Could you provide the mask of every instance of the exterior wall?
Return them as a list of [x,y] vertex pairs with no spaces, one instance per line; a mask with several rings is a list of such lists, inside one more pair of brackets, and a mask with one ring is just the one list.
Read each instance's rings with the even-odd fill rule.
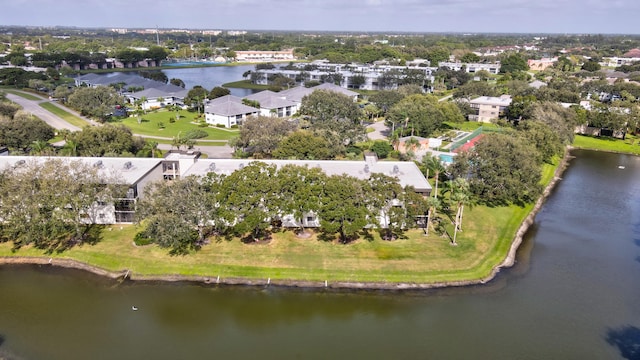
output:
[[236,60],[239,61],[259,62],[266,61],[278,61],[297,60],[293,53],[293,49],[282,51],[236,51]]
[[215,125],[222,125],[227,128],[229,128],[234,125],[241,125],[248,117],[259,113],[258,111],[254,114],[244,114],[236,116],[227,116],[209,113],[205,113],[205,121],[210,124]]
[[477,114],[473,115],[469,115],[469,121],[476,121],[480,122],[489,123],[503,115],[506,108],[501,106],[495,105],[478,105],[474,106],[472,103],[472,108],[477,109]]
[[558,59],[557,57],[553,58],[544,58],[539,60],[529,59],[528,61],[528,65],[531,70],[544,70],[548,68],[549,67],[553,66]]
[[494,63],[495,64],[473,63],[449,62],[440,62],[438,67],[446,67],[452,70],[457,71],[461,70],[464,66],[466,73],[474,73],[478,71],[483,70],[487,71],[492,74],[498,74],[500,69],[500,64]]

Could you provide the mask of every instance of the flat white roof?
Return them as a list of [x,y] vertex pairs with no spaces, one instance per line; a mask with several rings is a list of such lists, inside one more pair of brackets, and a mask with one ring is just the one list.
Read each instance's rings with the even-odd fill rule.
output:
[[418,191],[427,191],[431,189],[431,186],[426,179],[415,163],[411,162],[387,161],[378,161],[374,163],[368,163],[364,161],[302,160],[263,160],[235,159],[200,159],[185,172],[184,176],[194,175],[199,176],[203,176],[211,172],[227,175],[254,161],[259,161],[268,164],[273,164],[280,168],[287,164],[311,167],[320,167],[326,175],[340,175],[344,174],[361,179],[368,179],[372,173],[379,173],[398,178],[401,186],[412,186]]
[[[100,169],[99,174],[103,174],[108,177],[115,177],[121,181],[117,183],[135,184],[141,179],[150,171],[160,164],[163,159],[157,158],[119,158],[97,157],[54,157],[32,156],[2,156],[0,159],[0,172],[9,167],[19,166],[19,161],[24,161],[24,163],[32,163],[41,164],[49,160],[59,160],[67,162],[81,161],[92,166],[96,166]],[[128,163],[130,166],[124,166]]]

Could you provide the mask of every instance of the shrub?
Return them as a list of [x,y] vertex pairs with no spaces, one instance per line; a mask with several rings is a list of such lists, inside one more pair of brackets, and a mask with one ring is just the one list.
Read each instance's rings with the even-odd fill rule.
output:
[[222,124],[216,124],[215,126],[219,128],[225,128],[226,126]]
[[206,131],[198,129],[191,129],[186,132],[184,136],[187,138],[192,139],[199,139],[204,138],[208,136],[208,134]]
[[175,123],[176,119],[174,117],[170,117],[169,119],[169,123]]
[[136,233],[134,237],[134,244],[138,246],[142,246],[151,244],[154,241],[143,231]]

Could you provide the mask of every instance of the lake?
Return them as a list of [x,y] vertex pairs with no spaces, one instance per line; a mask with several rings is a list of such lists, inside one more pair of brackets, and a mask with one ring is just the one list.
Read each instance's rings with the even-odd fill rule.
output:
[[0,358],[31,359],[199,359],[207,358],[316,359],[600,359],[639,359],[640,328],[640,157],[589,151],[573,151],[575,157],[525,237],[514,267],[503,271],[487,285],[415,292],[325,291],[268,287],[220,287],[189,284],[156,284],[120,283],[79,271],[40,266],[0,266]]
[[[163,69],[162,72],[166,74],[169,79],[173,78],[177,78],[185,81],[186,89],[190,89],[197,85],[202,86],[209,91],[215,87],[226,83],[244,80],[242,76],[246,71],[255,69],[255,65],[241,65],[237,66],[222,66],[210,67],[190,68],[168,69]],[[229,88],[232,95],[243,97],[250,95],[256,90],[233,88]]]

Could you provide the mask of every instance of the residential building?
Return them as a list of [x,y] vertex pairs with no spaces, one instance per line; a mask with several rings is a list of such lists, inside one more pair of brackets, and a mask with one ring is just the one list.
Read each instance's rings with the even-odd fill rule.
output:
[[94,214],[93,218],[97,224],[132,223],[134,219],[136,202],[145,196],[145,191],[150,183],[162,179],[162,159],[144,158],[106,158],[84,157],[57,157],[23,156],[0,156],[0,171],[8,167],[18,167],[28,162],[43,163],[48,160],[55,159],[65,161],[81,161],[98,169],[98,175],[106,179],[111,179],[118,185],[123,185],[127,188],[115,202],[107,204],[98,201],[91,210]]
[[488,72],[491,74],[499,74],[501,64],[497,63],[473,63],[451,62],[440,62],[437,67],[445,67],[455,71],[459,71],[463,69],[468,73],[474,73],[483,70]]
[[307,82],[318,82],[325,83],[329,78],[331,83],[337,78],[341,87],[349,89],[370,90],[396,89],[407,77],[411,77],[423,80],[421,84],[426,91],[430,90],[430,84],[434,81],[433,72],[437,69],[426,66],[419,66],[425,62],[412,66],[407,66],[356,64],[335,64],[324,61],[315,61],[311,63],[301,63],[292,65],[298,69],[283,69],[267,69],[255,71],[252,75],[252,82],[263,85],[270,85],[277,74],[295,81],[299,86]]
[[[184,99],[189,91],[178,86],[148,79],[137,75],[121,73],[99,74],[91,73],[74,78],[76,86],[88,86],[92,87],[103,86],[115,86],[120,89],[121,94],[131,103],[135,103],[139,100],[145,100],[139,105],[146,110],[173,105],[183,105]],[[139,89],[136,91],[129,91],[134,89]]]
[[510,105],[512,100],[510,95],[503,95],[499,97],[493,97],[483,96],[470,100],[470,105],[477,113],[468,116],[470,121],[487,122],[491,122],[498,119],[499,117],[504,115],[506,108]]
[[547,69],[547,68],[553,66],[558,60],[558,56],[553,58],[531,59],[528,60],[527,63],[531,71],[532,70],[536,70],[541,71]]
[[236,60],[240,62],[258,62],[281,61],[292,61],[297,60],[293,52],[293,48],[281,51],[236,51]]
[[294,115],[297,111],[299,109],[300,103],[289,100],[277,93],[267,90],[246,96],[245,99],[256,101],[260,104],[260,115],[264,116],[287,117]]
[[248,117],[260,115],[260,109],[249,106],[242,103],[242,99],[233,95],[226,95],[206,102],[204,110],[205,116],[205,121],[209,124],[228,128],[242,124]]
[[[416,192],[424,196],[429,196],[432,187],[414,162],[388,161],[377,161],[375,154],[366,154],[364,161],[288,160],[211,159],[200,159],[200,153],[196,151],[183,151],[171,150],[162,158],[99,158],[77,157],[0,156],[0,171],[8,167],[16,167],[31,161],[41,163],[53,159],[65,161],[82,161],[98,169],[98,174],[120,185],[125,185],[126,189],[114,203],[96,202],[91,211],[97,215],[92,217],[96,223],[105,224],[130,223],[134,221],[137,201],[149,195],[147,190],[153,182],[173,180],[188,176],[205,176],[210,173],[228,175],[255,161],[259,161],[275,165],[279,168],[286,165],[294,165],[320,168],[327,175],[347,175],[366,180],[374,173],[384,174],[396,178],[401,186],[412,186]],[[319,222],[315,214],[309,214],[304,220],[305,226],[318,226]],[[298,226],[292,217],[285,217],[285,226]]]

